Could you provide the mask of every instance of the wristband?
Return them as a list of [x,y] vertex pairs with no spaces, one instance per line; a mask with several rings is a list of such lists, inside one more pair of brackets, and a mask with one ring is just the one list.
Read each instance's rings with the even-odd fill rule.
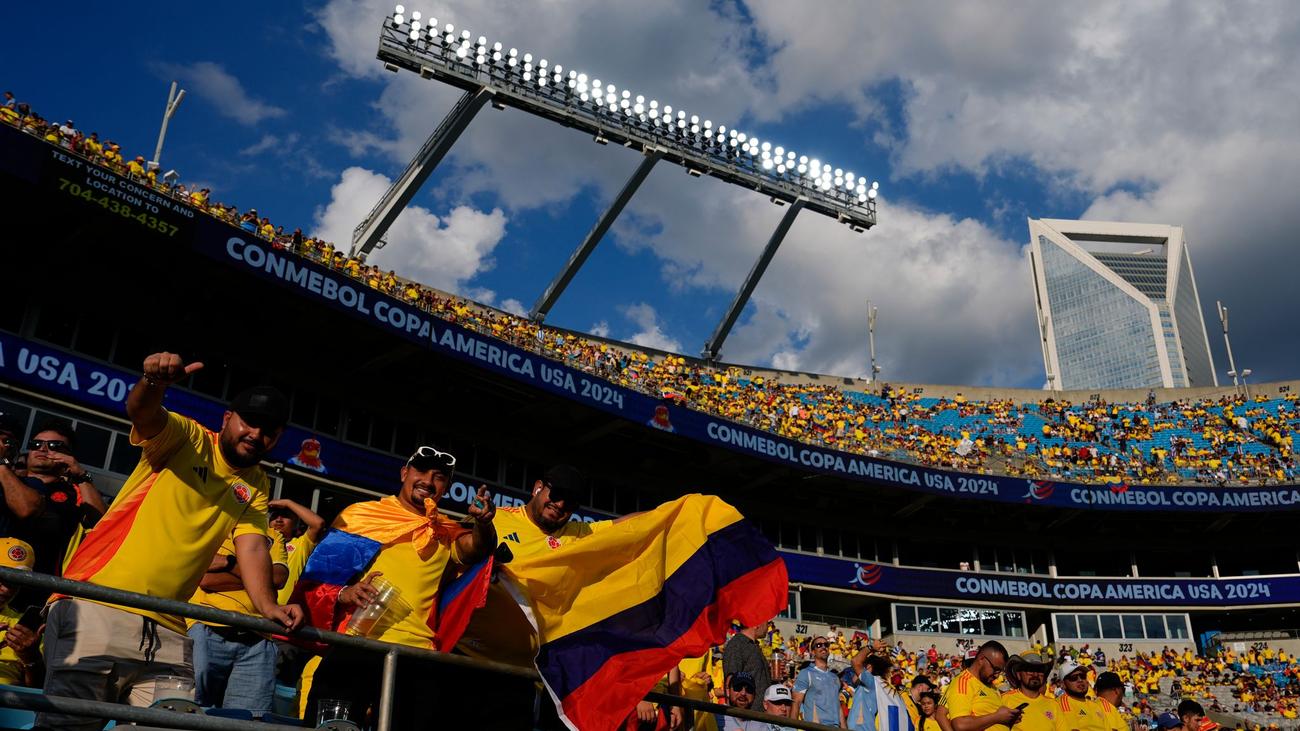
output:
[[168,384],[158,380],[148,374],[142,375],[142,377],[148,387],[157,388],[161,387],[166,388]]

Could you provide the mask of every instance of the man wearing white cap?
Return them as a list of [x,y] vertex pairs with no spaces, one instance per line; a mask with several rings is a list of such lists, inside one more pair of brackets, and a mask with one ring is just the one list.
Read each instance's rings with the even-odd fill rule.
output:
[[1056,726],[1057,731],[1100,731],[1107,728],[1104,710],[1096,700],[1088,697],[1090,686],[1088,676],[1088,668],[1071,660],[1065,660],[1057,667],[1056,674],[1065,692],[1058,698],[1059,714]]
[[[794,704],[793,694],[787,686],[782,684],[770,685],[764,695],[764,711],[770,714],[787,718],[791,716]],[[786,731],[788,727],[769,724],[769,731]]]

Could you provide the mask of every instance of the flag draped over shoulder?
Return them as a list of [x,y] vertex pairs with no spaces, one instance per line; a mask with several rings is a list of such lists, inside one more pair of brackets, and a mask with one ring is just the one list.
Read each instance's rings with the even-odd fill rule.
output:
[[700,655],[723,640],[733,618],[750,625],[766,622],[786,607],[788,599],[787,568],[767,539],[733,507],[714,496],[689,495],[546,553],[504,565],[503,572],[522,587],[529,599],[541,646],[535,663],[566,724],[581,731],[614,730],[657,681],[683,658]]
[[874,683],[877,703],[877,731],[915,731],[915,725],[906,703],[901,694],[892,691],[882,679]]

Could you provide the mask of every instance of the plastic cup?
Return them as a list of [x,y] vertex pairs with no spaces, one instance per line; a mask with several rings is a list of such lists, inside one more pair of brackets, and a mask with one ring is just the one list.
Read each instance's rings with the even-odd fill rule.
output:
[[336,720],[349,720],[350,702],[345,700],[331,699],[319,699],[317,703],[317,728],[328,722]]
[[180,676],[163,675],[155,677],[154,684],[154,702],[170,700],[186,700],[193,701],[195,697],[195,683],[192,678]]
[[386,624],[390,625],[400,620],[413,610],[402,598],[400,589],[381,576],[376,578],[371,584],[379,591],[376,598],[364,608],[353,613],[345,629],[346,634],[367,637],[378,634],[376,628]]

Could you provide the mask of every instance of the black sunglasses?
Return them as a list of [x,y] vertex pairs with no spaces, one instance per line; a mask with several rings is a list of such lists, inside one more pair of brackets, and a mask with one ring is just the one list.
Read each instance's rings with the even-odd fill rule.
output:
[[65,440],[51,440],[31,439],[28,444],[28,451],[37,451],[46,450],[54,452],[66,452],[68,448],[68,442]]
[[812,643],[811,647],[814,649],[825,648],[829,648],[829,643],[823,642]]

